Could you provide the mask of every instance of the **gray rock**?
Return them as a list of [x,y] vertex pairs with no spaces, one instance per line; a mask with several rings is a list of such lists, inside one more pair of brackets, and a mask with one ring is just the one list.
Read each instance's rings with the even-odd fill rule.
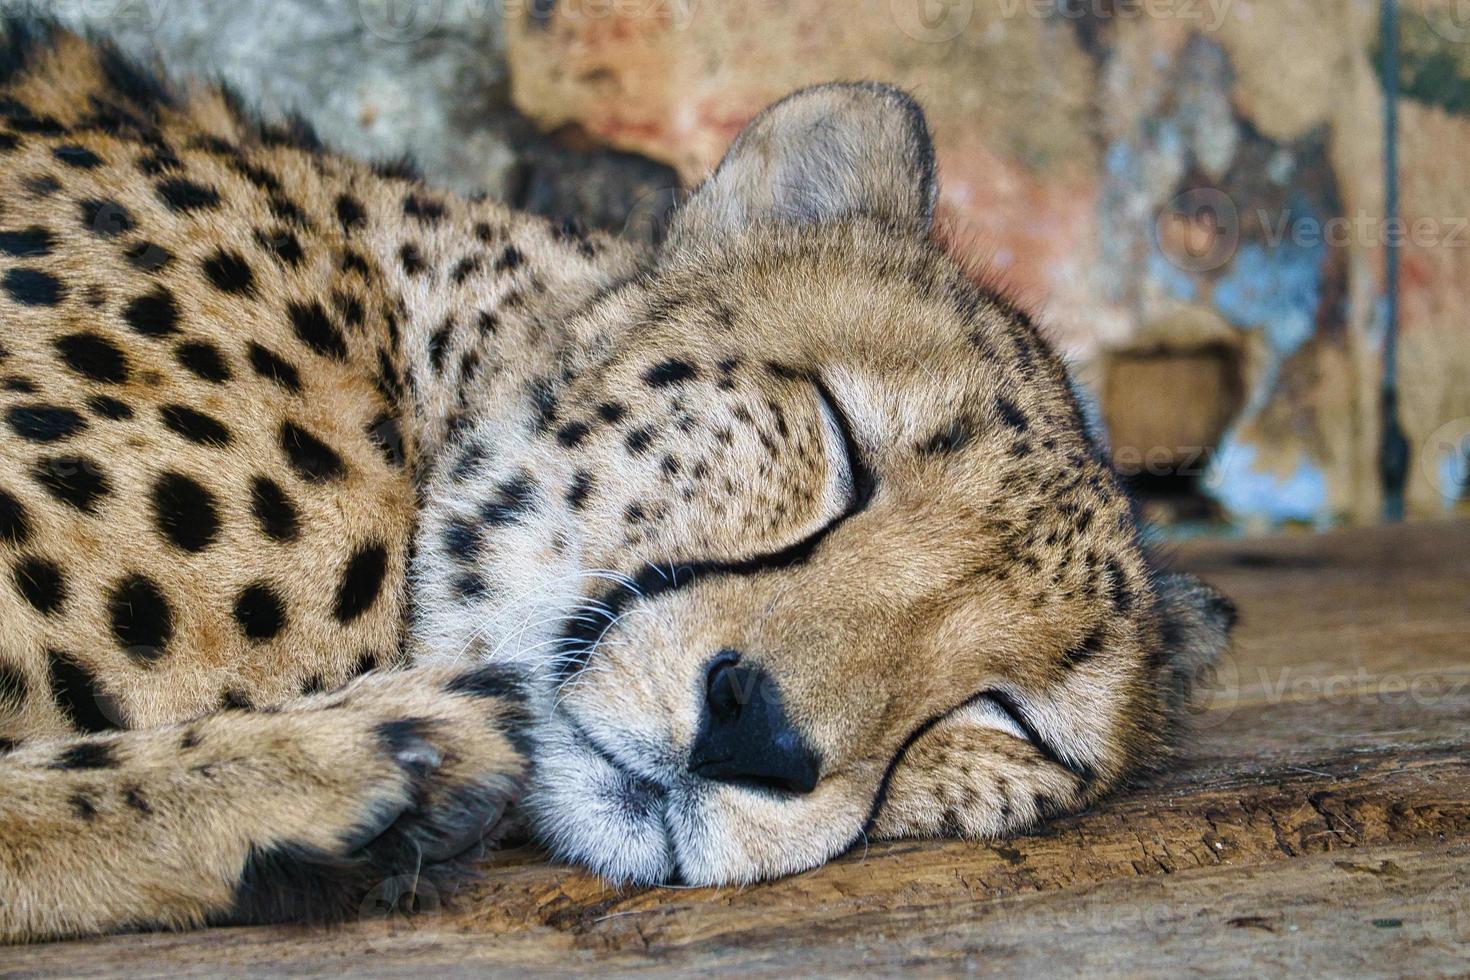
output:
[[20,3],[0,1],[0,10],[49,15],[72,27],[112,38],[123,50],[146,63],[163,65],[171,76],[224,80],[269,118],[296,112],[309,121],[328,144],[358,158],[387,159],[410,155],[431,181],[466,194],[481,192],[548,215],[575,215],[590,225],[648,238],[652,225],[641,219],[652,201],[668,198],[678,182],[669,169],[634,155],[569,149],[539,133],[509,105],[500,0],[35,0]]

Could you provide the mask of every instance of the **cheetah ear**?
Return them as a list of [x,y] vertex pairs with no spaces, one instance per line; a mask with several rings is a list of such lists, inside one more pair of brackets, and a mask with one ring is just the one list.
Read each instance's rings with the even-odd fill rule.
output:
[[868,82],[826,84],[797,91],[767,108],[745,127],[713,174],[698,188],[671,227],[670,245],[688,248],[736,234],[759,222],[812,224],[865,216],[925,235],[931,227],[937,189],[933,148],[922,110],[910,96],[891,86]]

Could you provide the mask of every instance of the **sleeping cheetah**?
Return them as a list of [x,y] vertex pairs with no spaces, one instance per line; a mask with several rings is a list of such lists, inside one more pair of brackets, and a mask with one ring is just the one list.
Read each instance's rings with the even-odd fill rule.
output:
[[104,931],[343,915],[379,884],[455,874],[508,824],[524,822],[553,853],[623,882],[739,883],[814,867],[866,836],[1008,834],[1091,802],[1167,752],[1196,674],[1225,646],[1232,607],[1209,587],[1151,566],[1120,484],[1089,436],[1061,365],[1021,310],[971,280],[933,242],[935,164],[922,113],[906,95],[878,84],[830,84],[794,94],[758,116],[680,212],[657,251],[433,191],[400,167],[367,167],[324,151],[303,124],[263,125],[224,90],[174,88],[101,45],[49,27],[12,21],[0,66],[0,836],[0,936],[12,941]]

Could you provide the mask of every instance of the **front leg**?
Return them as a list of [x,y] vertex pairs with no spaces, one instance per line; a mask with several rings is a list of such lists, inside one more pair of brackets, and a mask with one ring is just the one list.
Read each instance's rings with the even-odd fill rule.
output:
[[525,713],[517,679],[497,667],[468,672],[424,669],[371,674],[336,692],[308,697],[271,711],[226,711],[170,727],[59,741],[25,743],[0,758],[0,940],[20,941],[138,928],[186,928],[208,923],[341,919],[360,909],[366,899],[391,906],[420,883],[454,871],[454,861],[490,838],[526,774]]

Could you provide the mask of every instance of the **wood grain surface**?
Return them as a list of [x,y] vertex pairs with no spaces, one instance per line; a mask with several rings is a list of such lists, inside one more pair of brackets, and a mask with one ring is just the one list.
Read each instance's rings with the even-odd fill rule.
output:
[[0,949],[0,975],[11,977],[126,975],[182,977],[228,975],[496,976],[582,969],[608,975],[631,971],[722,975],[905,974],[1279,975],[1454,976],[1470,969],[1470,522],[1190,544],[1175,547],[1173,561],[1226,589],[1243,610],[1238,640],[1178,765],[1137,788],[1030,836],[999,843],[928,841],[872,844],[813,872],[741,889],[615,889],[526,848],[500,853],[452,909],[406,918],[367,917],[340,929],[254,928],[112,938]]

